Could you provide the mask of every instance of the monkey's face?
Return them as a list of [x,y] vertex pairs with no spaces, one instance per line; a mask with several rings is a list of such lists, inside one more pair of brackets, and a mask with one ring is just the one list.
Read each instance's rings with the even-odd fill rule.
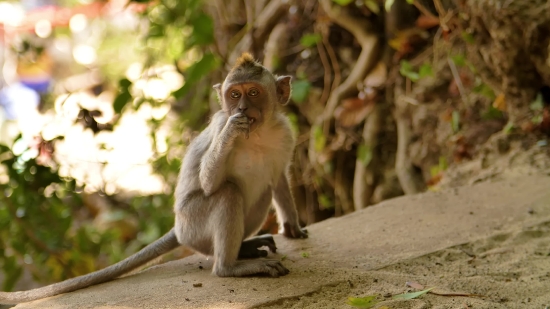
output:
[[271,113],[273,104],[270,100],[271,94],[262,84],[254,82],[246,82],[244,83],[240,83],[230,84],[225,91],[223,96],[224,110],[230,115],[241,113],[245,114],[249,118],[250,124],[250,132],[252,132],[258,128],[266,119]]

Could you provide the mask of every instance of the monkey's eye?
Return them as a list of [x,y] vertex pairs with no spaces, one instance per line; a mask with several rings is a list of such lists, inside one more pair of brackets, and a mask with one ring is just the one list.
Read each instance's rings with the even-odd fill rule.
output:
[[255,96],[259,95],[259,90],[255,88],[253,88],[249,90],[248,95],[251,96]]
[[241,93],[238,91],[235,90],[231,92],[230,95],[232,99],[237,99],[241,97]]

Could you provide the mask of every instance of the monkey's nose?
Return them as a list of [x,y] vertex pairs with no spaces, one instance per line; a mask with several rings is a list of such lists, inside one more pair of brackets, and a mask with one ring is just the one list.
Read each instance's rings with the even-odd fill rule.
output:
[[245,106],[239,106],[238,109],[239,112],[243,112],[247,110],[249,108]]

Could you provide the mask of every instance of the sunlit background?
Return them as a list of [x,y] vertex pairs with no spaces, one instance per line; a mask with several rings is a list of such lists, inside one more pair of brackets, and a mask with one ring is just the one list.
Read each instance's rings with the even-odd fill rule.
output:
[[[162,180],[152,174],[150,160],[153,156],[153,146],[159,154],[168,150],[165,142],[167,131],[162,128],[155,132],[157,136],[156,143],[150,138],[151,132],[147,122],[152,119],[163,120],[169,109],[169,105],[151,106],[146,102],[137,112],[125,113],[112,131],[101,131],[96,134],[76,122],[82,108],[102,113],[92,118],[100,125],[111,123],[113,114],[114,89],[92,89],[101,85],[106,76],[120,74],[124,69],[124,75],[134,84],[131,90],[134,95],[159,101],[167,101],[172,93],[183,85],[183,77],[169,64],[150,67],[144,73],[142,59],[133,48],[139,38],[140,19],[135,13],[140,9],[123,1],[95,2],[87,0],[72,4],[71,9],[55,5],[53,1],[22,1],[18,2],[0,2],[0,24],[3,25],[1,62],[2,66],[2,97],[6,98],[0,119],[0,142],[11,144],[20,131],[23,137],[17,141],[13,148],[16,155],[25,151],[24,157],[38,157],[38,149],[25,150],[39,134],[48,141],[58,136],[65,136],[64,140],[57,143],[54,155],[60,166],[60,174],[72,177],[87,185],[87,191],[102,189],[110,195],[121,189],[148,194],[161,192],[163,188]],[[48,92],[55,107],[39,114],[40,95]],[[31,49],[36,46],[44,49],[39,54]],[[98,59],[98,50],[104,54],[102,59]],[[30,50],[13,50],[13,47]],[[0,180],[7,181],[5,174]],[[35,36],[30,36],[28,32],[34,32]]]

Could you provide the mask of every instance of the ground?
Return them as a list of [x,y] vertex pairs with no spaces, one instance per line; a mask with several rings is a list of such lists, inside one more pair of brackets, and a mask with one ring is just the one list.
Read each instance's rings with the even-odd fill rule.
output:
[[[279,251],[271,258],[280,258],[291,271],[290,275],[279,278],[219,278],[210,274],[213,261],[198,255],[152,267],[137,274],[79,291],[16,306],[15,308],[293,308],[351,308],[346,302],[347,298],[374,295],[381,301],[375,308],[528,308],[546,308],[550,303],[550,223],[550,176],[528,176],[493,182],[489,181],[473,185],[393,199],[343,217],[330,219],[308,227],[311,238],[304,240],[291,240],[276,236]],[[442,296],[427,294],[413,300],[392,300],[391,295],[412,291],[406,282],[416,282],[439,293],[463,293],[469,296]]]

